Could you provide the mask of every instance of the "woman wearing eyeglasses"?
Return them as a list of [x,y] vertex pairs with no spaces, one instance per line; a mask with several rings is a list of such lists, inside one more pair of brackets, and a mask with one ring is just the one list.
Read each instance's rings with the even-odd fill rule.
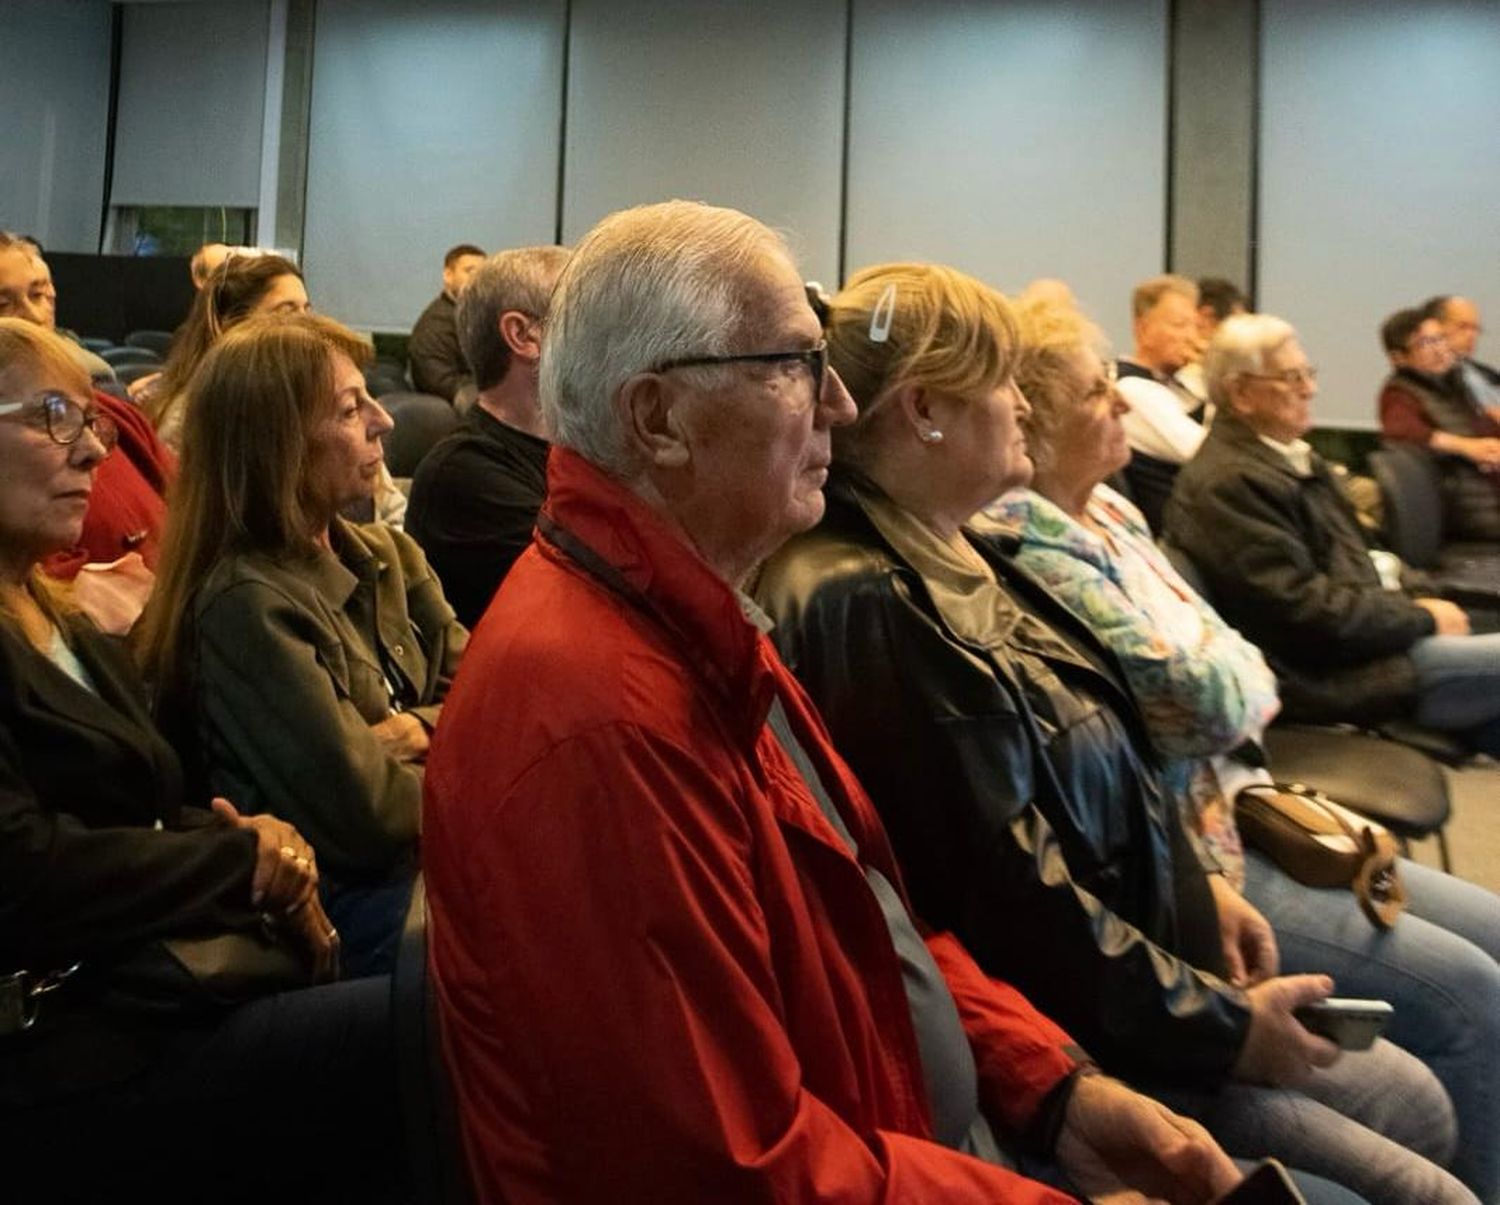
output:
[[[6,1194],[17,1200],[175,1199],[180,1191],[219,1197],[217,1178],[226,1177],[224,1197],[271,1191],[284,1173],[324,1187],[325,1150],[350,1143],[390,1176],[391,1123],[386,989],[376,981],[219,1005],[188,992],[146,999],[141,975],[161,961],[160,939],[255,933],[306,959],[305,983],[331,969],[337,938],[316,896],[317,869],[307,843],[291,825],[266,817],[242,817],[223,799],[208,807],[188,807],[179,763],[150,720],[132,662],[76,609],[66,588],[40,574],[42,559],[77,542],[98,467],[116,442],[114,424],[95,409],[89,382],[60,338],[30,323],[0,318],[0,927],[0,1114]],[[249,1127],[278,1155],[275,1176],[246,1157],[243,1135]],[[318,1095],[296,1090],[298,1083],[316,1083]]]
[[379,479],[390,418],[366,390],[360,366],[370,357],[367,342],[329,318],[299,314],[254,319],[231,330],[209,351],[189,387],[178,483],[152,602],[143,618],[141,641],[148,674],[161,693],[164,722],[217,793],[232,794],[248,812],[277,814],[296,824],[317,850],[325,906],[342,934],[346,969],[353,975],[390,968],[416,869],[420,805],[428,740],[467,638],[416,543],[384,523],[355,525],[340,517],[342,508],[369,498]]
[[[1161,789],[1149,740],[1127,685],[1091,631],[1013,563],[1005,538],[982,526],[981,507],[1031,476],[1022,424],[1030,411],[1013,378],[1020,342],[1010,306],[998,293],[949,268],[897,264],[863,270],[828,304],[829,361],[861,407],[854,425],[837,430],[824,520],[771,556],[756,593],[777,624],[771,636],[815,700],[838,746],[881,810],[919,916],[939,930],[953,931],[987,971],[1011,981],[1065,1026],[1103,1067],[1205,1124],[1232,1156],[1272,1156],[1352,1189],[1378,1205],[1425,1201],[1472,1202],[1472,1194],[1434,1163],[1452,1155],[1452,1109],[1435,1077],[1413,1057],[1383,1042],[1370,1052],[1346,1055],[1296,1022],[1294,1009],[1330,994],[1333,983],[1323,975],[1278,976],[1253,947],[1253,910],[1222,903]],[[1233,985],[1226,944],[1257,969],[1255,981]]]
[[1121,420],[1125,405],[1106,370],[1103,334],[1072,306],[1036,301],[1019,309],[1023,350],[1016,377],[1033,407],[1026,431],[1035,472],[1030,489],[1013,491],[987,512],[1020,533],[1017,562],[1087,623],[1109,648],[1128,680],[1163,764],[1163,781],[1222,872],[1220,883],[1244,895],[1271,924],[1282,969],[1332,973],[1341,996],[1385,999],[1396,1008],[1386,1036],[1424,1060],[1442,1080],[1458,1112],[1459,1142],[1452,1169],[1483,1201],[1495,1200],[1500,1189],[1500,899],[1479,887],[1404,860],[1401,871],[1409,896],[1407,911],[1389,931],[1367,923],[1351,890],[1305,888],[1256,851],[1241,849],[1233,807],[1239,789],[1271,784],[1271,776],[1234,755],[1260,736],[1279,708],[1274,678],[1259,651],[1235,631],[1175,572],[1134,506],[1104,484],[1131,456]]

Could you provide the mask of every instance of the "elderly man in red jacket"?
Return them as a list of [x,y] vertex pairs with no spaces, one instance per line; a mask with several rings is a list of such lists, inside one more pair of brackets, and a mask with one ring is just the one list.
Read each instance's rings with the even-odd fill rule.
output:
[[427,772],[424,849],[431,904],[432,967],[472,1173],[483,1199],[510,1202],[1062,1202],[1072,1197],[1015,1171],[1017,1155],[1049,1164],[1077,1189],[1114,1200],[1210,1201],[1238,1176],[1202,1129],[1105,1077],[1014,989],[985,977],[951,936],[923,931],[909,912],[894,859],[870,802],[831,746],[822,722],[764,636],[765,621],[737,587],[768,552],[821,517],[831,427],[852,421],[855,406],[826,361],[820,328],[784,243],[760,223],[733,211],[678,201],[612,215],[584,239],[554,294],[542,359],[541,392],[555,442],[539,530],[480,622],[433,743]]

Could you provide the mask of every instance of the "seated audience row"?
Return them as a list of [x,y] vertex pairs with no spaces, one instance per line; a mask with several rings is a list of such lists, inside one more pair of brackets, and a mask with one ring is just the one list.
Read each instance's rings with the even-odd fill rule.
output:
[[[243,833],[251,912],[306,951],[305,983],[339,943],[354,976],[386,970],[419,858],[429,878],[433,978],[470,1166],[483,1200],[689,1200],[848,1195],[861,1200],[1215,1199],[1238,1179],[1226,1155],[1283,1157],[1314,1202],[1495,1199],[1489,1016],[1495,1014],[1494,897],[1411,868],[1413,910],[1387,935],[1348,932],[1352,897],[1317,899],[1236,846],[1229,753],[1257,737],[1277,705],[1266,663],[1171,576],[1149,581],[1159,561],[1128,503],[1094,489],[1122,460],[1125,408],[1088,326],[1069,308],[1036,303],[1017,317],[1001,295],[950,269],[905,264],[867,270],[814,309],[781,238],[743,214],[680,202],[614,214],[580,244],[497,255],[460,291],[456,319],[482,394],[472,417],[417,473],[413,522],[482,624],[472,648],[416,544],[385,524],[351,525],[339,513],[377,490],[389,418],[363,387],[368,344],[327,319],[218,306],[250,260],[229,255],[199,296],[208,337],[178,359],[183,455],[140,647],[174,752],[150,756],[167,787],[119,771],[103,804],[55,788],[113,771],[93,746],[54,766],[55,740],[31,740],[31,687],[0,725],[0,752],[14,744],[16,808],[97,852],[77,872],[95,910],[136,873],[110,806],[133,838]],[[188,1079],[198,1070],[256,1110],[302,1041],[334,1046],[327,1025],[358,1035],[308,1068],[329,1082],[304,1096],[320,1115],[288,1146],[296,1175],[313,1140],[335,1145],[292,1191],[328,1196],[350,1149],[375,1201],[399,1193],[383,978],[158,1016],[163,1043],[135,1078],[54,1083],[45,1109],[25,1071],[48,1050],[36,1028],[1,1037],[0,1094],[40,1136],[119,1107],[120,1092],[194,1112],[203,1166],[233,1164],[231,1132]],[[79,524],[113,425],[75,377],[12,387],[0,357],[0,433],[36,471],[5,484],[0,533],[21,548],[3,611],[55,711],[89,725],[106,646],[31,567]],[[1095,534],[1160,612],[1137,623],[1194,634],[1224,689],[1182,699],[1138,658],[1118,616],[1078,606],[1065,575],[1042,574],[1077,616],[1018,565],[1015,538],[977,512],[1031,472],[1023,430],[1033,418],[1015,378],[1050,403],[1061,355],[1072,423],[1038,423],[1043,492],[1009,504]],[[69,932],[38,953],[27,929],[0,922],[11,965],[66,981],[37,1002],[70,1060],[127,1047],[68,1028],[95,1008],[122,1024],[132,959],[91,945]],[[1332,988],[1397,999],[1396,1043],[1344,1056],[1291,1015]],[[15,845],[3,900],[53,897],[34,841]],[[159,746],[115,652],[109,701]],[[138,924],[131,937],[206,933],[197,915]],[[756,587],[803,694],[742,590],[769,555]],[[272,1034],[264,1068],[243,1056],[257,1026]],[[1203,367],[1222,416],[1229,402],[1210,353]],[[217,902],[215,925],[245,923]],[[1047,438],[1075,435],[1049,462]]]

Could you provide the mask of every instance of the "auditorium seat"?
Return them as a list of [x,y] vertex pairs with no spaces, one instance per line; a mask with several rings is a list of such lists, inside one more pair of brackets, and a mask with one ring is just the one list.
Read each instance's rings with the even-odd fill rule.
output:
[[1384,526],[1390,549],[1410,566],[1431,573],[1450,598],[1490,609],[1500,607],[1500,545],[1477,542],[1448,542],[1437,466],[1428,451],[1410,444],[1391,443],[1369,455],[1369,467],[1381,490],[1385,514]]
[[434,395],[411,392],[396,392],[383,395],[378,399],[391,416],[395,426],[384,442],[387,466],[393,477],[412,477],[418,464],[429,449],[459,424],[460,417],[446,400]]
[[417,1205],[468,1205],[473,1199],[464,1161],[452,1085],[442,1051],[436,1004],[428,979],[427,916],[424,879],[418,874],[402,932],[392,978],[392,1010],[397,1076],[410,1175]]
[[126,364],[146,363],[161,366],[162,360],[158,354],[148,349],[137,347],[108,347],[97,353],[107,363],[114,367]]

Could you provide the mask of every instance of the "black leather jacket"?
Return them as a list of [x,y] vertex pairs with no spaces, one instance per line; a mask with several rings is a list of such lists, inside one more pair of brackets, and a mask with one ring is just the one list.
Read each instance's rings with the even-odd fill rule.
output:
[[1244,995],[1225,983],[1212,895],[1175,809],[1160,791],[1137,708],[1109,654],[1072,615],[1015,567],[998,535],[971,538],[1002,584],[1001,592],[921,573],[878,526],[867,505],[895,509],[870,483],[841,477],[830,483],[824,523],[787,544],[763,569],[756,596],[776,621],[774,641],[822,710],[835,742],[881,810],[919,914],[927,924],[955,932],[988,971],[1015,984],[1112,1070],[1180,1080],[1216,1081],[1226,1076],[1241,1047],[1250,1016]]

